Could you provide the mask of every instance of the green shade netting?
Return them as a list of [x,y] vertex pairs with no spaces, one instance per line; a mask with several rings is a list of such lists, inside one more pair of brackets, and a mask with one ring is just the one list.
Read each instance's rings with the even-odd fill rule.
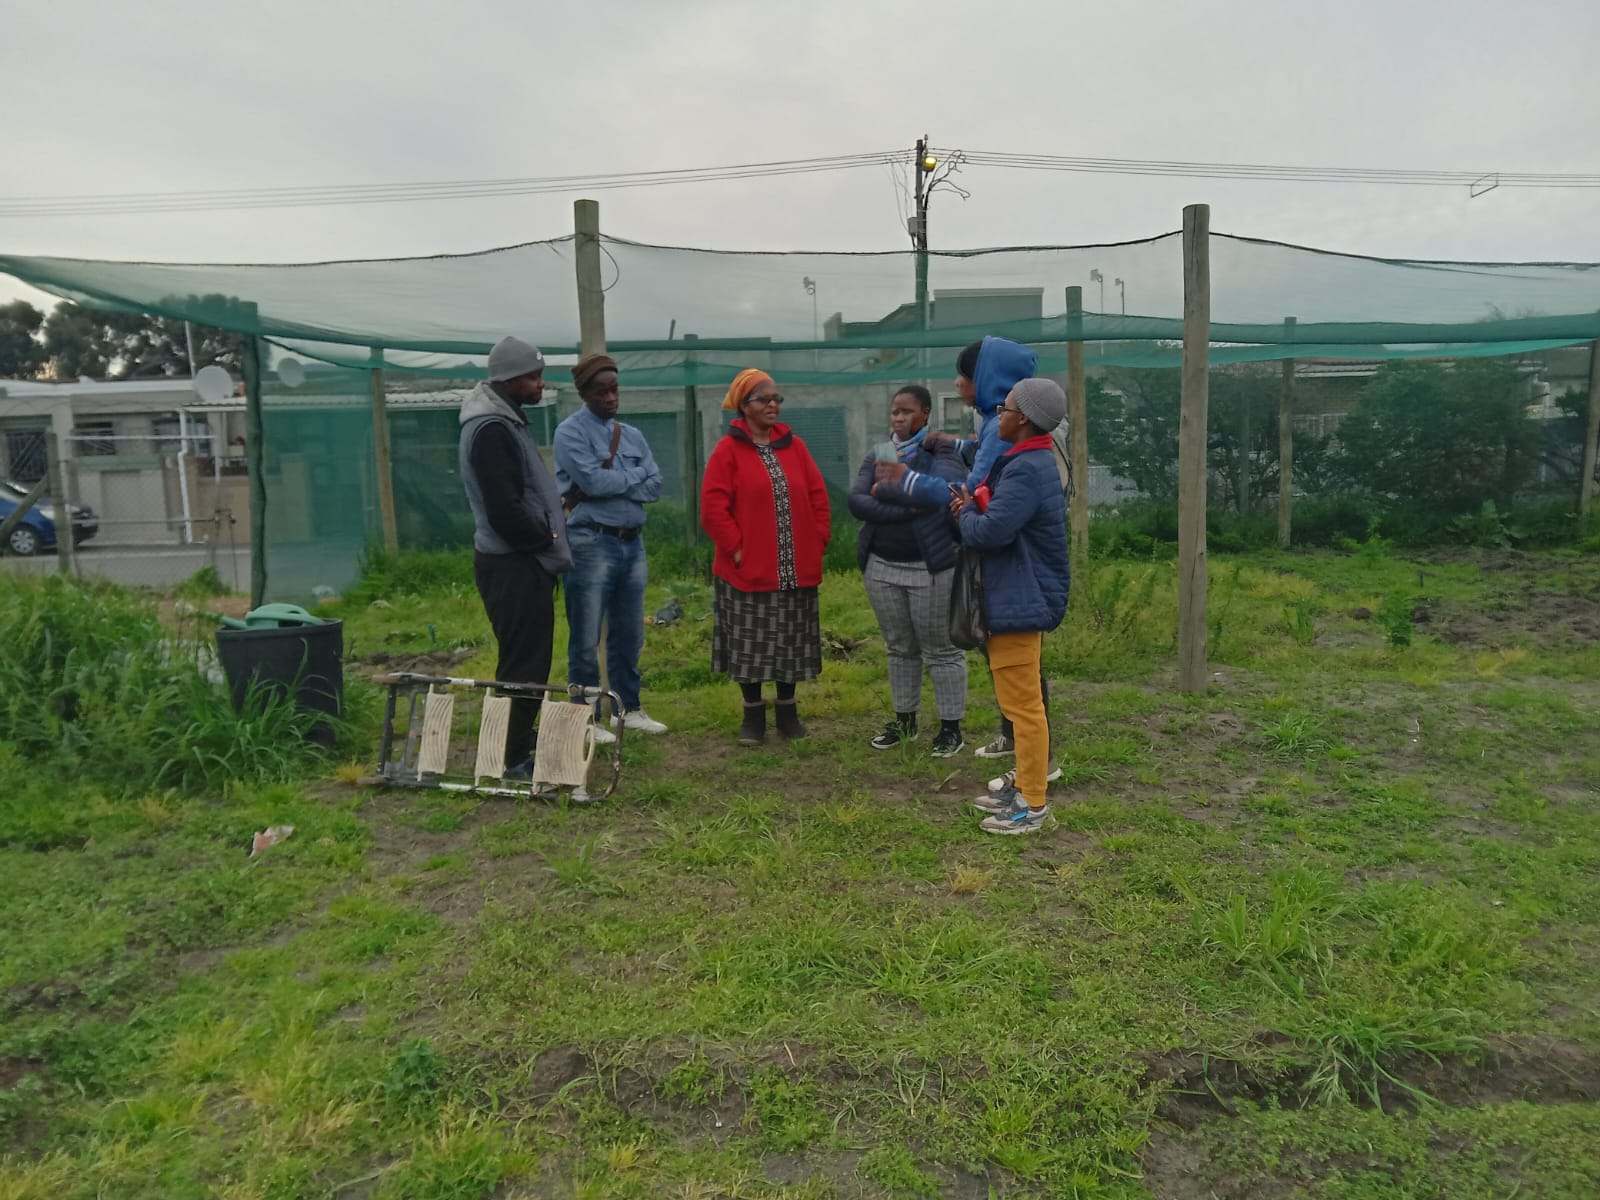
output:
[[[728,252],[662,247],[602,237],[607,342],[614,351],[662,351],[669,356],[647,365],[663,373],[687,363],[684,335],[699,335],[693,355],[802,352],[787,366],[820,382],[837,375],[903,370],[903,352],[957,346],[988,333],[1042,345],[1082,337],[1097,361],[1150,363],[1165,350],[1147,345],[1129,356],[1098,344],[1172,342],[1182,336],[1182,237],[1174,233],[1139,241],[1103,245],[938,252],[928,255],[929,319],[924,330],[915,311],[915,253]],[[150,264],[0,255],[0,270],[56,295],[90,304],[145,311],[265,336],[315,359],[357,367],[368,365],[368,347],[382,347],[389,368],[461,374],[508,331],[535,341],[553,355],[574,352],[578,338],[573,237],[464,255],[287,265]],[[1566,344],[1600,337],[1600,264],[1430,262],[1353,256],[1219,234],[1211,238],[1212,340],[1223,345],[1280,347],[1277,358],[1341,347],[1360,357],[1398,356],[1425,346],[1453,355],[1461,344]],[[1065,314],[1067,286],[1083,286],[1086,316],[1071,326]],[[1126,305],[1133,315],[1096,311]]]

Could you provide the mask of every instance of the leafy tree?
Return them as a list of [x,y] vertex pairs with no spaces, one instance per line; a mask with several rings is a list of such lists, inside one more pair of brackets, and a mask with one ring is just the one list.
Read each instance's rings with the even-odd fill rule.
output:
[[[1102,380],[1089,380],[1089,445],[1091,457],[1137,485],[1149,498],[1166,503],[1176,499],[1181,377],[1177,370],[1112,368]],[[1254,366],[1215,369],[1209,380],[1207,466],[1220,483],[1220,500],[1238,510],[1246,501],[1252,509],[1277,492],[1277,374]],[[1302,448],[1297,439],[1297,463]]]
[[1585,390],[1570,386],[1557,400],[1562,416],[1543,423],[1544,435],[1540,452],[1543,462],[1562,480],[1575,484],[1582,470],[1584,443],[1587,431],[1587,395]]
[[1407,361],[1386,363],[1362,390],[1355,410],[1340,425],[1339,438],[1343,448],[1343,467],[1350,482],[1372,492],[1450,512],[1477,510],[1486,499],[1508,508],[1516,491],[1528,481],[1538,461],[1538,435],[1526,413],[1520,378],[1515,366],[1502,359],[1459,360],[1450,371],[1433,362]]
[[0,378],[29,378],[35,376],[45,360],[42,350],[36,338],[44,320],[43,313],[25,300],[17,300],[0,306]]
[[1277,454],[1278,450],[1277,411],[1282,372],[1254,366],[1222,367],[1210,373],[1208,408],[1208,467],[1218,478],[1222,502],[1240,512],[1255,510],[1269,494],[1275,498],[1278,481]]
[[[189,375],[189,361],[184,321],[136,313],[90,309],[64,301],[52,311],[43,326],[43,353],[57,377],[153,378]],[[192,323],[196,370],[213,362],[238,370],[247,336]]]
[[1177,456],[1179,413],[1179,372],[1171,370],[1110,368],[1102,378],[1087,379],[1086,395],[1089,417],[1087,432],[1091,458],[1111,468],[1116,475],[1132,481],[1144,495],[1161,502],[1175,501],[1177,494]]

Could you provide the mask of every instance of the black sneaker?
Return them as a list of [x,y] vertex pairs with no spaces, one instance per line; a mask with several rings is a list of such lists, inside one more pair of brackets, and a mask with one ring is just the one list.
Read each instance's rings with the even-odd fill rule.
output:
[[937,758],[945,758],[957,755],[964,749],[964,740],[959,730],[947,729],[941,729],[934,741],[931,748],[931,756]]
[[904,741],[916,741],[917,731],[914,725],[908,726],[897,720],[891,720],[882,732],[871,739],[870,746],[878,750],[891,750]]

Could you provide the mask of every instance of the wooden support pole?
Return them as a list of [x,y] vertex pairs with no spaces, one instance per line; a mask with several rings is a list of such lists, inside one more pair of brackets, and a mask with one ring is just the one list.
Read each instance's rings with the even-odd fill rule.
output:
[[1079,285],[1066,288],[1068,387],[1069,459],[1072,475],[1072,491],[1069,516],[1070,544],[1073,571],[1081,572],[1084,568],[1088,547],[1088,475],[1087,418],[1085,365],[1082,335],[1083,316],[1082,289]]
[[382,348],[373,347],[370,352],[372,364],[370,368],[371,408],[376,479],[381,525],[385,550],[390,557],[399,554],[399,544],[392,470],[390,435],[387,419],[386,393]]
[[52,429],[45,433],[46,461],[48,486],[53,508],[53,522],[56,534],[59,574],[70,579],[74,574],[75,549],[71,519],[71,510],[65,487],[66,473],[61,454],[60,436]]
[[[598,202],[581,198],[574,202],[576,283],[580,325],[580,353],[584,355],[606,351],[603,283]],[[610,685],[607,663],[608,622],[602,619],[597,653],[601,688],[609,689]]]
[[1206,447],[1207,435],[1210,304],[1209,285],[1209,205],[1196,204],[1183,209],[1184,314],[1179,439],[1178,531],[1179,535],[1179,684],[1183,692],[1204,692],[1207,681]]
[[1591,354],[1588,381],[1586,436],[1582,458],[1579,507],[1580,519],[1587,519],[1599,488],[1595,478],[1600,439],[1600,338],[1590,344]]
[[[1289,549],[1291,542],[1292,508],[1293,431],[1292,425],[1294,390],[1295,359],[1287,358],[1282,361],[1282,376],[1279,401],[1278,423],[1279,463],[1278,542],[1280,549]],[[1285,343],[1293,343],[1297,318],[1288,316],[1285,320]]]
[[576,279],[580,326],[580,354],[604,353],[606,346],[604,310],[604,289],[601,265],[601,249],[598,202],[581,198],[574,202]]
[[267,583],[266,547],[266,492],[264,472],[264,422],[262,406],[262,353],[259,339],[251,335],[246,342],[243,357],[243,370],[246,394],[245,417],[245,440],[249,490],[251,545],[251,607],[258,607],[265,602]]
[[[697,389],[697,361],[693,348],[685,348],[685,383],[680,434],[680,451],[681,475],[685,513],[685,531],[686,543],[693,552],[699,537],[699,492],[700,470],[699,464],[700,446]],[[698,341],[698,335],[686,334],[683,340],[687,343]]]

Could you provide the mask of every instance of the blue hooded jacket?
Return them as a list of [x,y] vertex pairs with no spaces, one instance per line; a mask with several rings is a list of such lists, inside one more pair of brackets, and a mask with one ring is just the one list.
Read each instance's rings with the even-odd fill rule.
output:
[[982,343],[973,380],[980,423],[975,456],[966,482],[969,489],[974,489],[986,479],[995,462],[1008,447],[998,436],[998,410],[1017,383],[1034,375],[1037,365],[1036,353],[1023,345],[998,337],[985,337]]
[[[980,426],[972,465],[965,482],[968,489],[974,489],[986,479],[995,462],[1007,448],[998,435],[998,411],[1017,382],[1035,375],[1037,355],[1027,347],[1006,339],[992,336],[983,338],[973,380]],[[908,502],[920,506],[933,506],[948,502],[951,488],[943,479],[910,471],[900,482],[899,489]],[[893,501],[895,497],[880,489],[880,495]]]

